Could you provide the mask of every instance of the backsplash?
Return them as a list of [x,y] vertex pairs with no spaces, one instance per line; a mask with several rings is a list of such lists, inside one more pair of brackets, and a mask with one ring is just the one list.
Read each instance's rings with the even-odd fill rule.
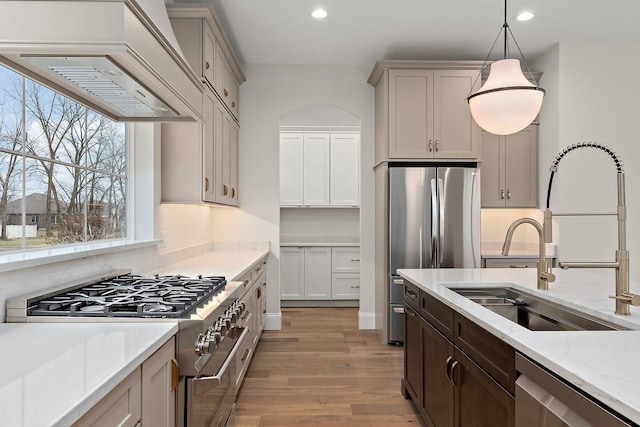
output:
[[[527,217],[534,219],[542,223],[543,217],[543,212],[537,209],[481,209],[481,239],[483,248],[489,246],[497,244],[501,247],[506,235],[507,230],[512,222],[520,218]],[[538,234],[534,227],[528,226],[521,226],[515,232],[513,240],[513,245],[520,244],[527,246],[534,244],[536,248],[538,244]]]

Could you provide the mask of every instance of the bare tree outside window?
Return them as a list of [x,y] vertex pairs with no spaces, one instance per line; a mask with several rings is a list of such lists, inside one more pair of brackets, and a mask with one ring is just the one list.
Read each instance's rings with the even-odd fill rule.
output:
[[[113,121],[32,81],[26,80],[23,86],[22,76],[0,67],[0,220],[3,224],[0,239],[0,250],[12,250],[42,245],[56,245],[127,237],[127,214],[127,147],[124,125]],[[23,221],[23,211],[27,219],[39,217],[36,225]]]

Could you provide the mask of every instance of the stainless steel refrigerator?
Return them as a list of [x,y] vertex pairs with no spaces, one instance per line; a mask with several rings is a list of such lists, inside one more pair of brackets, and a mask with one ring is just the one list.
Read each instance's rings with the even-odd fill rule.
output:
[[398,269],[465,268],[480,268],[480,171],[475,167],[454,166],[450,167],[438,166],[389,166],[389,229],[388,332],[387,337],[389,343],[399,344],[403,342],[403,296],[404,280],[396,274]]

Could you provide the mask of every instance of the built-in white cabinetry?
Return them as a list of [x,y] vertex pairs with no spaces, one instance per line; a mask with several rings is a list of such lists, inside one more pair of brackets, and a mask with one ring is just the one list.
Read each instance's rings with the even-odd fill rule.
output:
[[239,82],[244,81],[244,76],[231,49],[212,7],[200,4],[167,4],[168,10],[174,32],[187,61],[202,77],[205,87],[203,97],[204,123],[165,123],[161,125],[162,155],[162,201],[169,203],[214,203],[235,206],[239,205],[238,172],[238,147],[239,135],[238,112]]
[[177,364],[175,360],[175,340],[173,337],[137,368],[75,423],[73,427],[83,427],[87,426],[98,427],[124,426],[129,427],[140,426],[169,427],[175,425],[175,391],[178,379]]
[[280,142],[280,206],[301,207],[325,207],[332,206],[345,207],[359,207],[359,134],[307,133],[281,133]]
[[471,92],[478,75],[478,71],[460,70],[430,70],[422,69],[398,70],[394,69],[389,71],[389,158],[430,159],[446,159],[477,158],[480,138],[480,129],[472,119],[466,98]]
[[531,125],[512,135],[499,136],[482,130],[482,161],[481,166],[482,188],[482,207],[537,207],[538,195],[538,125]]
[[281,295],[281,300],[354,300],[359,299],[359,247],[340,247],[320,246],[294,247],[282,246],[281,251],[281,278],[282,282]]

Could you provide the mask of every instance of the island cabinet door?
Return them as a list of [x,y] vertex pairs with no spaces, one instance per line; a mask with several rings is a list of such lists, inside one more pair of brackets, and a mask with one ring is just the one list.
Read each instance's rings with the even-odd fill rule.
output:
[[455,363],[450,369],[452,381],[456,384],[455,391],[455,427],[471,426],[484,427],[515,427],[515,398],[501,386],[461,351],[456,348],[455,355]]
[[454,345],[427,322],[422,322],[423,372],[423,417],[426,416],[436,427],[453,427],[454,415],[454,398],[455,394],[454,385],[450,378],[450,372],[454,361]]
[[417,408],[422,408],[422,351],[421,324],[424,323],[415,311],[406,304],[404,306],[404,322],[405,326],[404,347],[405,370],[404,371],[404,386],[409,395],[414,402]]

